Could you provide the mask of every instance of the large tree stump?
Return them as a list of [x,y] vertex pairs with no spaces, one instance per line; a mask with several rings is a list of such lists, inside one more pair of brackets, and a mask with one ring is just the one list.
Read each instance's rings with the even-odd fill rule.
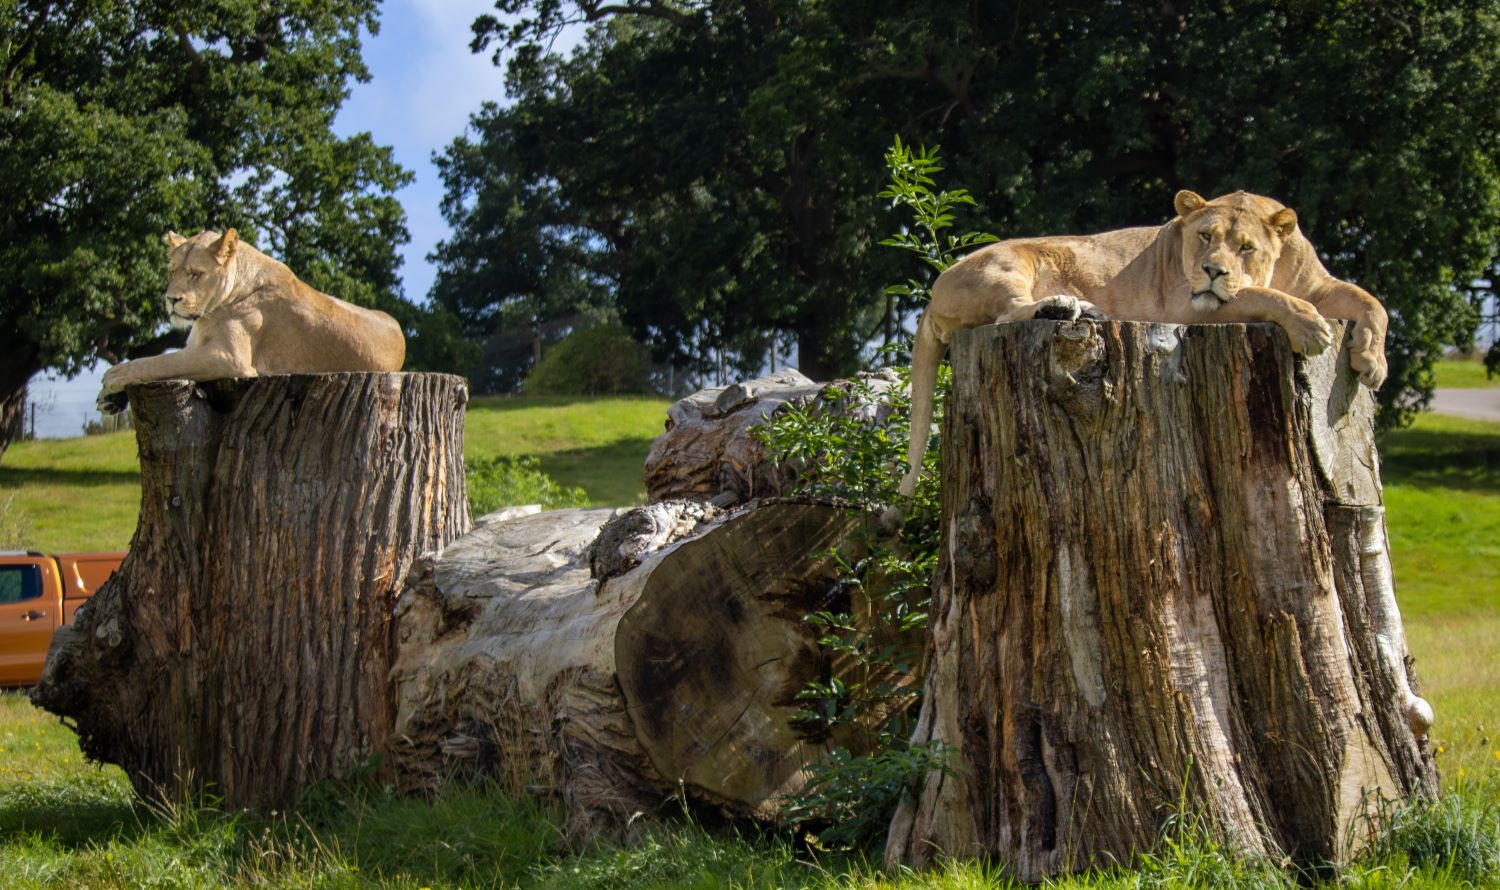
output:
[[462,378],[429,374],[345,373],[192,383],[168,382],[129,387],[142,467],[142,510],[129,555],[119,571],[56,636],[34,702],[75,722],[83,750],[90,758],[122,765],[140,795],[172,799],[208,793],[232,808],[284,807],[313,781],[335,775],[384,748],[394,717],[389,680],[391,607],[418,555],[441,548],[469,526],[461,450],[466,387]]
[[953,772],[930,774],[892,822],[886,860],[921,864],[934,856],[991,856],[1024,880],[1130,859],[1151,847],[1161,826],[1179,804],[1241,852],[1285,855],[1302,864],[1338,863],[1373,830],[1382,799],[1435,794],[1437,775],[1422,739],[1424,703],[1416,699],[1391,587],[1369,392],[1357,386],[1342,347],[1310,360],[1291,355],[1284,335],[1272,325],[1191,326],[1035,322],[977,329],[956,335],[951,354],[955,372],[943,432],[944,554],[935,592],[925,700],[914,742],[943,744],[953,757]]
[[697,502],[668,501],[622,513],[599,532],[610,510],[562,510],[489,524],[451,545],[402,599],[399,608],[399,657],[393,674],[399,703],[393,748],[399,785],[407,791],[433,790],[457,774],[495,777],[511,790],[552,793],[566,802],[572,837],[619,830],[680,792],[736,815],[774,818],[786,794],[800,789],[806,764],[846,738],[808,738],[795,722],[795,695],[812,679],[826,678],[830,662],[803,616],[845,597],[831,553],[859,520],[837,506],[779,501],[755,503],[730,514]]

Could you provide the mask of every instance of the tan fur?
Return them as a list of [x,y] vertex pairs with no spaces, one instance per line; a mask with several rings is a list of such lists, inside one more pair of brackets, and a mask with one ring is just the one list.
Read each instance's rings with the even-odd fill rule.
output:
[[164,300],[173,327],[189,331],[187,346],[178,352],[122,363],[106,372],[99,400],[101,412],[119,410],[117,402],[106,398],[129,385],[167,379],[207,380],[275,374],[400,370],[405,356],[404,335],[399,325],[389,314],[356,306],[308,287],[286,266],[242,242],[233,228],[222,234],[206,231],[190,239],[170,232],[165,239],[169,249],[169,280]]
[[908,451],[909,468],[899,492],[908,497],[914,492],[929,433],[937,368],[954,331],[979,325],[1031,319],[1042,309],[1076,318],[1090,304],[1112,319],[1174,323],[1215,323],[1273,321],[1283,326],[1296,352],[1318,354],[1332,344],[1332,333],[1324,318],[1353,319],[1351,363],[1365,385],[1377,389],[1386,377],[1384,347],[1388,316],[1377,300],[1361,288],[1330,276],[1297,226],[1295,213],[1272,199],[1239,191],[1209,202],[1187,190],[1175,196],[1176,217],[1163,226],[1120,230],[1095,235],[1030,238],[999,242],[976,251],[945,271],[934,284],[932,300],[919,322],[913,350],[911,434]]

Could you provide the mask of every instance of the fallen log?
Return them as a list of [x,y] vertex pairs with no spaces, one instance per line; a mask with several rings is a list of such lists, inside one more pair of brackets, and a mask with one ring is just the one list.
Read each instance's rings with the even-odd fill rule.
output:
[[1356,383],[1343,346],[1311,359],[1291,355],[1285,336],[1272,325],[1182,326],[1086,322],[1009,324],[959,332],[951,350],[954,371],[943,430],[943,553],[934,596],[924,703],[912,742],[946,749],[953,769],[932,771],[897,812],[888,837],[887,864],[923,864],[936,857],[990,856],[1023,881],[1132,859],[1152,846],[1171,814],[1197,818],[1232,848],[1314,866],[1345,861],[1378,826],[1382,802],[1436,794],[1436,772],[1423,738],[1432,713],[1416,694],[1390,582],[1370,393]]
[[394,717],[389,683],[391,607],[419,555],[440,549],[469,526],[461,449],[466,386],[461,378],[436,374],[348,373],[216,381],[155,383],[129,387],[141,462],[142,502],[138,528],[123,566],[56,635],[33,702],[74,722],[86,756],[123,767],[140,796],[175,801],[209,796],[229,808],[281,809],[317,780],[335,776],[382,751]]
[[615,515],[606,510],[561,510],[492,523],[451,544],[403,596],[398,607],[398,655],[392,675],[398,701],[392,753],[399,788],[427,792],[458,776],[488,776],[514,791],[556,795],[566,804],[572,838],[620,831],[642,813],[653,813],[671,796],[682,794],[735,815],[772,819],[787,794],[800,788],[805,764],[845,739],[805,735],[794,720],[796,693],[830,669],[804,616],[843,595],[832,553],[858,520],[837,506],[786,501],[758,502],[729,514],[697,501],[667,501]]

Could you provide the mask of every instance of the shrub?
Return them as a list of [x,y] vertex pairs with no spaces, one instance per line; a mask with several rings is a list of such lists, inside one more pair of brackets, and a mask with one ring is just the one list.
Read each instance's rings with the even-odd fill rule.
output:
[[471,513],[477,517],[508,506],[541,504],[544,509],[588,506],[588,494],[580,487],[565,488],[541,470],[537,458],[530,456],[498,456],[466,462],[467,490]]
[[[826,681],[813,682],[797,696],[802,708],[796,717],[814,734],[827,733],[842,725],[869,730],[870,753],[858,755],[839,747],[824,761],[808,766],[809,782],[788,804],[788,816],[815,832],[821,846],[838,849],[862,849],[880,841],[900,798],[926,771],[950,769],[948,753],[938,747],[909,744],[911,721],[919,704],[915,678],[930,605],[930,584],[939,548],[937,449],[929,446],[915,496],[901,506],[906,519],[901,538],[893,541],[866,530],[856,549],[865,555],[844,565],[843,583],[851,593],[849,611],[823,611],[806,618],[818,631],[820,645],[834,654],[841,669]],[[878,393],[864,377],[825,391],[823,399],[779,412],[759,434],[773,457],[799,465],[801,492],[847,499],[861,509],[897,504],[910,416],[909,368],[897,368],[902,386]],[[984,233],[947,234],[959,207],[975,203],[963,189],[938,191],[932,176],[942,170],[936,149],[910,149],[898,140],[884,156],[891,182],[878,196],[912,212],[912,224],[881,244],[915,254],[925,267],[922,276],[887,289],[887,293],[918,300],[930,299],[930,279],[956,261],[960,251],[997,239]],[[940,417],[948,373],[946,365],[940,369],[934,416]],[[888,401],[890,413],[871,408]]]
[[549,349],[526,378],[522,386],[523,392],[534,395],[589,395],[649,393],[649,367],[643,355],[643,349],[621,326],[611,324],[575,331]]

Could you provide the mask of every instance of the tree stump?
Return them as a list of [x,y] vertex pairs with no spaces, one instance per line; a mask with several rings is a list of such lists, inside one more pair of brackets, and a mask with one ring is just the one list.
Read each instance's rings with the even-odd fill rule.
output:
[[139,795],[172,801],[209,794],[230,808],[284,808],[312,782],[338,774],[384,748],[395,716],[389,681],[392,603],[420,554],[440,549],[469,526],[461,449],[466,386],[461,378],[436,374],[348,373],[230,380],[209,383],[167,382],[130,387],[142,472],[142,504],[138,527],[122,568],[56,636],[34,702],[74,721],[86,756],[123,766]]
[[492,777],[513,792],[556,794],[567,806],[571,838],[617,833],[676,794],[720,807],[730,814],[772,819],[786,794],[802,787],[805,765],[845,739],[807,738],[796,725],[794,696],[812,679],[826,678],[830,661],[803,617],[843,594],[831,552],[860,520],[838,506],[784,501],[756,502],[730,514],[700,502],[668,500],[613,516],[609,510],[562,510],[497,522],[477,529],[448,548],[402,598],[398,610],[399,653],[393,676],[399,701],[393,751],[399,788],[427,792],[462,774]]
[[935,856],[988,856],[1027,882],[1093,865],[1124,863],[1151,847],[1166,819],[1180,807],[1238,850],[1318,865],[1346,860],[1376,826],[1381,800],[1436,794],[1436,772],[1422,737],[1432,715],[1415,693],[1390,581],[1370,393],[1357,385],[1342,346],[1312,359],[1292,355],[1282,331],[1271,325],[1182,326],[1086,322],[1009,324],[960,332],[952,344],[954,376],[943,432],[943,557],[935,590],[925,701],[913,741],[946,746],[955,769],[929,774],[892,820],[886,863],[923,863]]

